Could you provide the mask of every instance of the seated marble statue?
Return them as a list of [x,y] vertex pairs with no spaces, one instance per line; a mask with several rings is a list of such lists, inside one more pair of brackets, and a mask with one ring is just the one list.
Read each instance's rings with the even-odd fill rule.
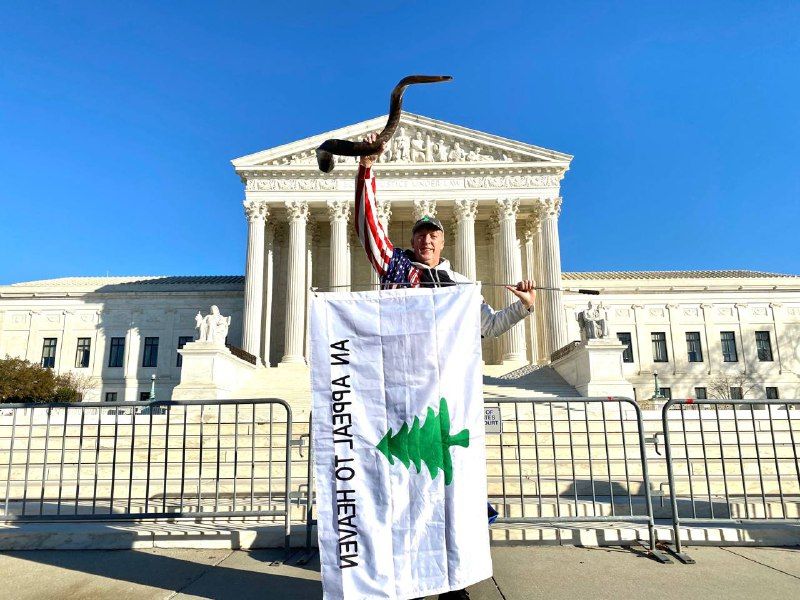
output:
[[210,314],[203,317],[199,311],[195,317],[196,323],[196,328],[200,330],[199,341],[212,343],[217,345],[224,346],[231,320],[231,316],[225,317],[221,315],[217,306],[212,304]]
[[585,342],[591,339],[600,339],[608,337],[609,333],[608,328],[608,319],[606,311],[602,304],[593,307],[592,302],[589,302],[586,309],[577,314],[577,318],[580,328],[581,336],[581,340]]

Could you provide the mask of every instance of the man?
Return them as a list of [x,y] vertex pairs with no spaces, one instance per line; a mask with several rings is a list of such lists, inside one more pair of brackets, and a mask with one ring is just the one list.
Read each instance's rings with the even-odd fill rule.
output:
[[[375,156],[361,157],[356,183],[355,214],[355,226],[359,239],[367,254],[368,259],[379,275],[383,287],[408,286],[412,287],[425,286],[438,287],[470,282],[466,277],[452,270],[448,261],[441,258],[444,242],[444,233],[441,223],[432,216],[424,216],[416,222],[412,228],[411,248],[406,250],[394,247],[377,217],[376,202],[376,185],[372,165],[383,152],[382,147]],[[485,302],[480,303],[482,337],[496,337],[504,333],[532,312],[535,295],[533,281],[525,280],[513,286],[504,286],[519,300],[508,307],[497,312]],[[439,600],[469,600],[469,595],[465,589],[440,594]],[[365,142],[372,143],[376,137],[374,133],[365,138]]]

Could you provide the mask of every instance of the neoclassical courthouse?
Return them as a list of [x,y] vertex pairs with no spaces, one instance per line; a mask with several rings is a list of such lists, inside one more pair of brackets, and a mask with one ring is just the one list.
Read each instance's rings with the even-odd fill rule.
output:
[[[550,290],[539,293],[534,315],[497,340],[484,340],[485,372],[494,379],[548,369],[553,354],[580,337],[576,316],[590,300],[604,303],[610,332],[624,344],[623,370],[638,399],[651,397],[657,371],[663,395],[701,397],[718,374],[745,375],[753,386],[748,397],[800,398],[800,276],[744,271],[561,272],[558,217],[571,206],[559,190],[572,156],[405,112],[399,129],[377,167],[379,216],[397,245],[408,244],[411,224],[424,214],[435,215],[446,225],[446,252],[457,271],[484,283],[483,296],[495,308],[511,302],[509,293],[494,284],[532,278]],[[0,285],[0,355],[20,356],[60,371],[75,370],[93,378],[85,400],[138,400],[148,397],[153,374],[157,398],[169,398],[182,379],[182,355],[177,350],[196,336],[195,315],[214,305],[232,318],[228,341],[255,357],[255,378],[241,389],[231,382],[231,396],[279,396],[307,405],[308,306],[315,288],[358,291],[374,288],[376,280],[355,237],[352,213],[356,160],[342,157],[331,175],[319,172],[313,150],[328,137],[358,139],[383,127],[386,117],[377,118],[233,160],[233,165],[244,186],[244,215],[248,233],[245,276],[75,277]],[[516,392],[547,393],[523,377]],[[600,296],[580,295],[582,288],[599,290]]]

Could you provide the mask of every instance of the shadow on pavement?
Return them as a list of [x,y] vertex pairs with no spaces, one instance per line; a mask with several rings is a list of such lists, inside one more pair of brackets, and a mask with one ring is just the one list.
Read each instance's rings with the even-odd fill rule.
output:
[[[302,567],[291,565],[273,565],[274,561],[283,559],[283,550],[226,551],[214,550],[184,551],[186,557],[194,560],[174,557],[176,550],[139,550],[26,551],[10,551],[1,553],[6,556],[80,573],[146,586],[193,597],[237,600],[275,598],[282,600],[306,600],[323,597],[319,580],[312,579],[319,570],[318,562],[314,561]],[[58,580],[39,583],[42,594],[28,597],[73,597],[68,589],[60,590]],[[110,584],[107,588],[110,596],[114,585]],[[72,587],[69,581],[64,581],[66,588]],[[165,595],[159,597],[172,597],[170,593]]]

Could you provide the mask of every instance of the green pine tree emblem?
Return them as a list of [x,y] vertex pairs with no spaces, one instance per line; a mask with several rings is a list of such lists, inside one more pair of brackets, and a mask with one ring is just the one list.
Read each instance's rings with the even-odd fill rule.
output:
[[396,434],[390,429],[376,446],[386,457],[391,465],[394,465],[396,457],[407,469],[413,462],[417,473],[421,472],[421,464],[424,462],[430,473],[432,480],[436,477],[440,468],[444,473],[445,485],[449,485],[452,481],[453,474],[452,461],[449,450],[451,446],[469,447],[469,429],[464,429],[455,435],[450,436],[450,421],[448,408],[445,398],[440,399],[439,414],[435,414],[433,408],[428,407],[424,425],[420,425],[420,417],[415,417],[410,429],[405,422]]

